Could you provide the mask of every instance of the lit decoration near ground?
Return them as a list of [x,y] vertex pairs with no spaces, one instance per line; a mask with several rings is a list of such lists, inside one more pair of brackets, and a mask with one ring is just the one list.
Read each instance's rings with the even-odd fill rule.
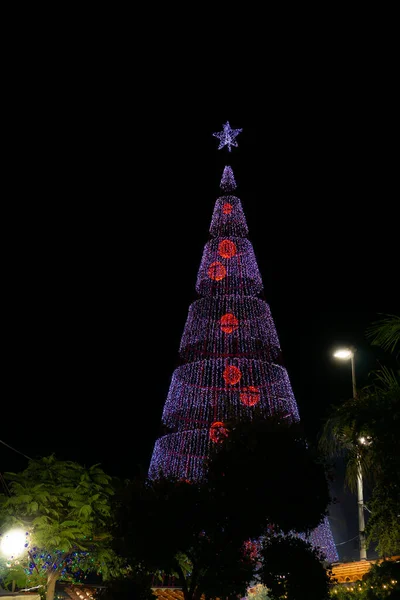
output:
[[233,208],[232,204],[228,203],[225,203],[222,207],[222,211],[224,215],[228,215],[232,213]]
[[240,380],[242,376],[240,369],[235,366],[231,365],[226,367],[223,373],[223,377],[227,385],[233,385],[237,384]]
[[249,557],[252,561],[257,559],[260,548],[259,547],[260,544],[254,541],[250,540],[249,540],[244,543],[244,555]]
[[[222,442],[228,433],[224,424],[233,418],[252,417],[256,414],[265,417],[284,414],[289,422],[299,421],[298,409],[286,369],[282,364],[279,340],[268,304],[260,297],[263,286],[252,244],[247,238],[248,230],[240,199],[232,194],[236,186],[232,169],[226,166],[219,186],[223,193],[216,200],[210,226],[210,239],[205,244],[195,288],[200,297],[190,305],[179,349],[181,364],[173,373],[162,416],[162,422],[170,431],[156,441],[149,470],[149,477],[154,480],[161,475],[196,482],[207,480],[206,461],[214,444]],[[331,562],[337,560],[337,554],[327,519],[311,535],[312,544],[320,547]],[[228,138],[223,145],[235,145]]]
[[91,551],[85,551],[81,550],[68,553],[61,549],[54,550],[51,554],[34,546],[29,553],[30,560],[27,571],[31,575],[34,571],[39,570],[39,571],[53,569],[58,569],[61,575],[61,579],[65,581],[75,581],[81,579],[83,571],[92,570],[98,574],[102,573],[102,566],[100,560],[94,557]]
[[305,536],[304,534],[299,534],[299,537],[306,539],[315,547],[319,547],[325,556],[332,562],[338,562],[338,556],[336,548],[334,542],[328,518],[326,516],[321,524],[314,530],[313,530],[309,536]]
[[227,313],[221,317],[220,324],[221,322],[221,329],[224,333],[229,334],[233,333],[234,331],[238,329],[239,323],[237,318],[231,313]]
[[[61,579],[65,581],[75,581],[83,576],[83,570],[94,570],[99,575],[103,569],[99,559],[93,557],[90,546],[88,551],[80,550],[66,552],[62,549],[55,549],[51,551],[45,550],[32,545],[32,541],[29,532],[21,529],[13,529],[0,536],[0,548],[1,552],[6,558],[6,566],[9,568],[18,567],[24,570],[26,575],[31,575],[35,572],[39,574],[53,570],[58,569]],[[86,595],[91,598],[90,594]]]
[[260,393],[258,388],[254,386],[248,386],[247,388],[243,388],[240,394],[240,401],[246,406],[253,406],[257,404],[260,400]]
[[221,132],[213,133],[213,136],[218,138],[220,141],[218,148],[219,149],[223,148],[224,146],[228,146],[228,151],[231,151],[231,146],[237,147],[238,145],[235,139],[238,134],[242,132],[242,129],[232,129],[228,121],[223,125],[223,131]]
[[209,433],[211,441],[215,443],[222,443],[227,436],[228,438],[228,431],[223,422],[218,422],[213,423],[210,428],[210,432]]
[[230,240],[223,240],[219,243],[218,250],[218,251],[221,257],[228,259],[232,258],[237,253],[237,249],[235,243]]
[[226,277],[226,269],[223,264],[218,261],[215,261],[209,265],[209,267],[207,271],[208,275],[209,278],[216,281],[219,281]]

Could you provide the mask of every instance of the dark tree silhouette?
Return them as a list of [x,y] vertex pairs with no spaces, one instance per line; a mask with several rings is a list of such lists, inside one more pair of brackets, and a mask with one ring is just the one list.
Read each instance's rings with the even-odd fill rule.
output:
[[258,572],[261,582],[269,589],[268,594],[271,600],[329,600],[330,580],[328,572],[323,565],[321,554],[308,543],[298,538],[286,537],[279,537],[266,540],[261,549],[262,564]]

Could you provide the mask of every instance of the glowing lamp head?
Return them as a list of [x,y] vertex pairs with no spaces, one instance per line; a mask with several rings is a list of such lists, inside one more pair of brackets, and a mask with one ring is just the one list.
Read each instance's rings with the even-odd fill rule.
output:
[[351,358],[353,355],[353,351],[350,349],[339,349],[332,355],[336,358],[342,359],[345,360]]
[[25,531],[21,529],[14,529],[9,531],[2,536],[0,545],[1,553],[6,556],[15,558],[23,553],[26,547],[27,540]]
[[361,436],[359,439],[360,444],[361,444],[365,446],[369,446],[372,442],[372,438],[369,436]]

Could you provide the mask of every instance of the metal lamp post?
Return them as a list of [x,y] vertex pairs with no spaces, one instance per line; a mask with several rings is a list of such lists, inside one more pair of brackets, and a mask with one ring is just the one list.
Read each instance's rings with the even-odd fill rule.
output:
[[[357,448],[357,490],[358,512],[359,536],[360,560],[367,560],[365,528],[364,511],[363,488],[363,483],[361,462],[359,450]],[[334,353],[334,357],[345,360],[350,358],[351,362],[352,377],[353,399],[357,398],[354,354],[355,356],[355,348],[347,348],[338,350]],[[360,438],[360,443],[365,443],[364,438]]]

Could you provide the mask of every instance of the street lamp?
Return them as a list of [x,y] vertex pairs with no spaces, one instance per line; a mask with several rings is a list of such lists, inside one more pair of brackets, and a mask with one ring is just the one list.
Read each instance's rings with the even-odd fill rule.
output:
[[[26,533],[21,529],[12,529],[3,535],[0,544],[0,549],[1,553],[11,559],[15,559],[22,554],[26,549],[27,544],[26,539]],[[15,590],[15,580],[12,580],[12,592],[16,591]]]
[[23,553],[26,548],[26,533],[21,529],[13,529],[4,534],[1,541],[0,548],[3,555],[13,558],[19,557]]
[[[357,489],[358,511],[359,535],[360,560],[367,560],[364,513],[363,488],[362,470],[359,450],[357,448]],[[352,378],[353,398],[357,398],[354,354],[355,356],[355,348],[348,348],[338,349],[333,356],[343,360],[351,359]],[[364,445],[368,445],[368,440],[364,437],[360,437],[359,442]]]

